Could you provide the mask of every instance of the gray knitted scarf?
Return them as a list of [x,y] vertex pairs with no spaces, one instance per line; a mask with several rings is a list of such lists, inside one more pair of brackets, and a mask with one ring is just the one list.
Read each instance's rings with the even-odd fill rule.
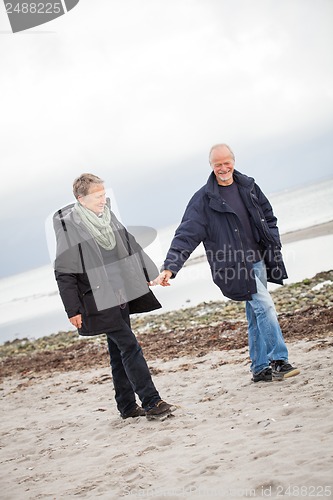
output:
[[98,216],[92,211],[84,207],[78,202],[74,206],[74,208],[79,215],[83,223],[86,227],[90,233],[100,246],[107,250],[112,250],[116,245],[116,241],[115,236],[110,224],[111,220],[111,214],[110,210],[107,205],[104,207],[104,211],[102,215]]

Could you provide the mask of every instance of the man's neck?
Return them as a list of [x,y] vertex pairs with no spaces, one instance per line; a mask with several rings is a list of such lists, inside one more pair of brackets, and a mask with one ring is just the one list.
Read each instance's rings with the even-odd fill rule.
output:
[[231,185],[232,183],[233,185],[234,179],[232,178],[226,181],[223,181],[219,179],[217,179],[218,184],[221,186],[226,187]]

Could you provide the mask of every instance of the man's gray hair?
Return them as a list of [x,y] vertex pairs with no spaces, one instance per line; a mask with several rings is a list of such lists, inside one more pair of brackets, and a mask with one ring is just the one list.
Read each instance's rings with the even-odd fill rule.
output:
[[87,196],[89,192],[90,187],[94,184],[102,184],[105,182],[100,178],[92,174],[88,173],[84,173],[74,180],[73,185],[73,193],[76,199],[80,196]]
[[213,151],[214,150],[221,147],[225,147],[229,150],[233,160],[235,161],[235,156],[231,148],[227,144],[223,143],[219,143],[212,146],[209,152],[209,160],[210,162],[210,158]]

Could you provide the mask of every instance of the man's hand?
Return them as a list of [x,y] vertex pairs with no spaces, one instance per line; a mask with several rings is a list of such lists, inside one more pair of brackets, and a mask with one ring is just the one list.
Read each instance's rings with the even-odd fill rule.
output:
[[169,279],[171,278],[172,274],[172,272],[168,270],[165,270],[161,272],[159,276],[152,281],[148,282],[151,286],[160,285],[164,287],[166,286],[170,286]]
[[82,324],[82,316],[83,315],[79,314],[73,317],[69,318],[70,323],[77,328],[81,328]]

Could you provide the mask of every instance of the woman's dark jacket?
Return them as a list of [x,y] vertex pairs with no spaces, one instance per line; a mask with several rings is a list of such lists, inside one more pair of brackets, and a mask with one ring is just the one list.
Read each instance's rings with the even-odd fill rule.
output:
[[[238,217],[222,198],[215,175],[212,171],[205,186],[195,193],[189,203],[169,249],[163,268],[172,271],[174,278],[197,246],[203,242],[214,282],[221,290],[224,295],[235,300],[251,300],[252,294],[256,293],[256,285],[251,263],[245,257],[247,250],[245,232]],[[235,170],[234,175],[234,180],[237,184],[240,195],[248,211],[254,238],[259,244],[266,267],[268,281],[275,283],[282,284],[287,275],[280,251],[281,245],[276,217],[268,200],[253,179]]]
[[[82,327],[78,330],[81,335],[93,335],[111,332],[122,328],[123,321],[119,304],[119,300],[108,279],[100,248],[85,226],[71,204],[54,214],[53,220],[57,243],[57,252],[55,262],[55,274],[61,298],[69,318],[82,314]],[[122,275],[123,281],[128,285],[126,291],[130,313],[146,312],[162,307],[148,287],[147,281],[155,279],[158,274],[158,270],[154,263],[142,249],[135,239],[117,219],[111,211],[111,223],[116,239],[116,247],[118,259],[115,264]]]

